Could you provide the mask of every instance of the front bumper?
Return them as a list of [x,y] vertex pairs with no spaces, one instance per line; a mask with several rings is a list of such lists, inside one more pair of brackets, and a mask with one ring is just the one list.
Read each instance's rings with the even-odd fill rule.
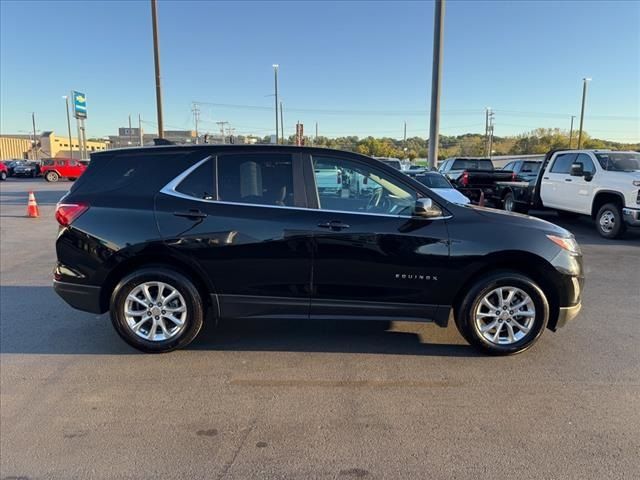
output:
[[570,307],[560,307],[559,312],[558,319],[556,324],[556,328],[561,328],[565,326],[569,322],[576,318],[582,308],[582,304],[579,303],[575,305]]
[[623,218],[624,221],[627,225],[636,227],[640,226],[640,209],[626,208],[622,208]]
[[62,299],[74,308],[96,314],[103,313],[100,307],[101,287],[77,284],[53,280],[53,286],[55,291]]

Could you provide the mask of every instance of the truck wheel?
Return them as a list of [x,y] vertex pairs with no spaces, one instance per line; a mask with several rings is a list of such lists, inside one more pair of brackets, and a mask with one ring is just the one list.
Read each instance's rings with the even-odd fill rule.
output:
[[523,210],[521,208],[515,200],[515,198],[512,192],[507,192],[503,200],[503,209],[510,212],[522,213]]
[[455,312],[456,323],[462,335],[470,344],[484,352],[493,355],[510,355],[522,352],[532,347],[542,334],[547,325],[549,317],[549,304],[544,292],[532,279],[520,273],[509,271],[499,271],[480,278],[469,290]]
[[118,334],[129,344],[139,350],[150,353],[162,353],[186,346],[196,337],[203,325],[204,311],[201,296],[192,282],[184,276],[167,268],[159,267],[147,267],[132,273],[120,281],[113,291],[110,302],[110,313],[112,322]]
[[51,182],[57,182],[59,179],[59,175],[54,171],[49,171],[45,176],[46,181]]
[[618,205],[611,203],[607,203],[600,208],[596,216],[596,227],[600,235],[605,238],[612,239],[619,237],[625,232],[626,226],[624,223],[621,210]]

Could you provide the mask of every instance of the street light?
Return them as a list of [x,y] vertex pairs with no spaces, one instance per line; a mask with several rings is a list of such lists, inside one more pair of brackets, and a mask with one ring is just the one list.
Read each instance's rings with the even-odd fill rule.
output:
[[276,131],[275,129],[276,135],[276,143],[279,143],[279,133],[278,110],[279,105],[278,98],[278,76],[279,64],[273,64],[272,66],[274,70],[275,88],[275,121]]
[[588,82],[589,82],[593,79],[584,77],[583,80],[582,104],[581,109],[580,122],[578,138],[578,143],[577,148],[580,149],[581,147],[583,128],[584,113],[586,100],[587,86]]
[[73,159],[73,150],[71,132],[70,116],[69,111],[69,100],[68,96],[63,96],[61,97],[65,99],[66,108],[66,112],[68,128],[68,135],[70,154],[70,158]]

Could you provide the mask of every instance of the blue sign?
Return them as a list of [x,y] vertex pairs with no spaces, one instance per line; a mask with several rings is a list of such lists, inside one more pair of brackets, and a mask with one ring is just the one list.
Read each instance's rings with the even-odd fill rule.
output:
[[74,91],[72,92],[73,98],[73,106],[74,114],[75,118],[87,118],[87,110],[86,97],[84,93]]

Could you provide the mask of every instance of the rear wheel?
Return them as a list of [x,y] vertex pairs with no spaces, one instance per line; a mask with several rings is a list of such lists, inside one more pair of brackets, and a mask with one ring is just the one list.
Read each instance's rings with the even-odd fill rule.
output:
[[471,287],[456,311],[456,323],[462,335],[469,343],[486,353],[496,355],[509,355],[522,352],[532,347],[542,334],[548,322],[549,316],[549,304],[543,291],[533,280],[522,274],[503,270],[481,278]]
[[596,216],[596,227],[600,235],[605,238],[612,239],[617,238],[625,232],[626,226],[624,223],[621,210],[619,206],[613,203],[609,203],[602,206],[599,210]]
[[162,353],[186,346],[196,337],[202,327],[204,315],[202,299],[194,284],[183,275],[168,269],[159,267],[149,267],[132,273],[119,282],[112,295],[110,305],[111,320],[117,332],[128,344],[142,351],[152,353]]
[[1,172],[0,173],[0,179],[1,181],[5,181],[7,177],[7,173],[3,171]]
[[504,210],[518,213],[522,213],[523,209],[520,206],[515,200],[515,197],[512,192],[507,192],[503,200],[503,206]]
[[57,182],[59,179],[59,175],[54,171],[50,171],[46,173],[45,177],[46,181],[51,182]]

